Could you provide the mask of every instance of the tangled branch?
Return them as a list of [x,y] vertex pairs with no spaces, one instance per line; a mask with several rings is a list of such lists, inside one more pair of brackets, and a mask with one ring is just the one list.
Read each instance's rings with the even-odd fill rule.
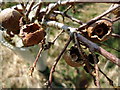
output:
[[[79,58],[80,57],[83,62],[82,66],[87,67],[88,72],[93,78],[97,87],[100,88],[99,71],[107,78],[110,83],[110,85],[114,86],[112,81],[102,72],[97,63],[98,63],[98,59],[95,53],[97,52],[113,63],[119,66],[120,68],[120,59],[118,58],[114,55],[96,44],[98,42],[106,41],[109,37],[113,36],[114,37],[120,38],[120,35],[113,33],[113,29],[112,27],[113,23],[119,20],[120,20],[120,1],[118,0],[114,1],[110,0],[109,1],[103,0],[80,0],[82,1],[76,0],[67,0],[63,1],[59,0],[59,1],[54,3],[50,3],[45,7],[47,8],[42,9],[43,4],[45,3],[41,0],[36,5],[35,0],[32,0],[32,1],[28,9],[27,10],[27,5],[26,7],[22,1],[20,4],[23,10],[19,9],[12,9],[4,11],[0,14],[0,19],[1,17],[0,23],[3,27],[7,29],[7,33],[10,37],[11,38],[15,36],[13,35],[17,35],[22,39],[24,47],[29,47],[37,44],[42,43],[42,47],[39,51],[35,61],[32,66],[30,72],[31,76],[33,72],[39,57],[40,56],[42,51],[45,50],[49,49],[55,42],[62,33],[65,32],[69,35],[69,39],[60,53],[56,59],[51,69],[49,78],[48,83],[48,88],[49,86],[51,87],[53,76],[54,71],[55,73],[55,68],[58,62],[66,50],[71,41],[73,41],[74,47],[72,47],[76,50],[78,50],[78,54],[75,53],[78,59],[72,61],[76,63],[80,61]],[[85,23],[84,23],[80,20],[74,17],[69,15],[67,12],[71,9],[72,9],[72,6],[78,3],[88,3],[86,2],[91,3],[89,2],[100,3],[117,3],[117,5],[115,5],[96,17]],[[52,42],[45,42],[45,41],[47,30],[45,29],[49,27],[52,27],[61,29],[62,30],[55,38]],[[61,15],[64,18],[68,18],[74,22],[78,23],[80,26],[76,28],[74,27],[68,26],[63,23],[61,23],[56,19],[57,15]],[[92,64],[94,64],[94,67],[92,66],[90,61],[89,60],[89,55],[86,54],[81,46],[82,45],[89,49],[89,52],[92,58],[93,59]],[[103,17],[111,13],[112,13],[117,16],[113,19]],[[66,6],[64,5],[69,5],[69,7],[63,11],[60,11],[59,8],[61,6]],[[30,18],[30,14],[32,10],[35,10],[35,12],[31,20]],[[15,30],[14,27],[14,22],[15,24]],[[77,56],[77,55],[81,55],[79,56]],[[5,12],[7,11],[8,13]],[[13,16],[8,16],[11,15]]]

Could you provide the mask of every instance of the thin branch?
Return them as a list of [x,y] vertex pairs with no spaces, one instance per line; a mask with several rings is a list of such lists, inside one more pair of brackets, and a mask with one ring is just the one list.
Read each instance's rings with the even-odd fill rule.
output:
[[118,0],[65,0],[67,1],[63,1],[62,4],[67,3],[67,4],[76,3],[120,3],[120,1]]
[[75,43],[77,46],[79,52],[81,56],[81,57],[85,63],[87,67],[89,73],[91,74],[90,69],[90,67],[88,61],[84,55],[82,54],[84,53],[81,46],[80,45],[77,37],[77,33],[74,33],[74,37]]
[[68,41],[65,45],[65,46],[59,55],[56,59],[51,69],[49,78],[48,85],[49,86],[51,86],[52,82],[52,78],[54,71],[55,73],[55,68],[57,64],[61,57],[64,53],[71,41],[71,39],[70,37]]
[[82,25],[83,23],[83,22],[67,14],[63,12],[58,11],[54,11],[55,14],[59,14],[66,17],[75,22]]
[[42,47],[40,48],[35,60],[32,67],[31,66],[29,75],[32,76],[32,74],[34,70],[34,68],[35,68],[39,58],[41,54],[44,49],[43,45],[44,43],[44,39],[42,42]]
[[40,0],[39,5],[35,14],[34,20],[35,19],[38,17],[38,16],[42,6],[42,0],[41,2]]
[[[109,82],[110,85],[114,87],[113,81],[101,70],[98,66],[99,71],[104,75]],[[90,66],[95,69],[91,64]]]
[[[118,3],[119,5],[120,1],[118,0],[67,0],[65,1],[61,1],[61,5],[72,5],[78,3]],[[33,9],[37,7],[39,4],[36,4]]]
[[66,10],[65,8],[64,13],[67,13],[69,9],[70,10],[72,7],[72,5],[70,5]]
[[45,50],[49,49],[51,46],[52,44],[53,46],[55,42],[60,36],[64,31],[63,29],[54,39],[53,41],[49,42],[47,43],[49,44],[45,44],[44,49]]
[[106,78],[109,82],[110,85],[114,87],[113,81],[110,79],[99,67],[99,70]]
[[112,49],[116,51],[120,52],[120,50],[117,49],[110,46],[106,45],[102,43],[99,43],[99,44]]
[[120,17],[118,17],[112,20],[113,23],[119,20],[120,20]]
[[21,0],[20,4],[22,7],[25,12],[26,10],[26,6],[25,6],[23,1]]
[[51,43],[53,43],[54,45],[55,42],[64,31],[63,29],[54,39]]
[[111,36],[116,38],[120,38],[120,35],[118,34],[112,33],[112,35]]
[[60,5],[57,3],[53,4],[49,4],[49,5],[46,10],[45,12],[46,12],[42,19],[42,25],[44,23],[45,19],[49,17],[50,13],[51,13]]
[[[83,56],[83,51],[81,46],[80,45],[77,37],[77,33],[74,33],[74,36],[75,42],[78,48],[79,54],[80,52],[81,57],[85,63],[85,64],[90,75],[93,77],[95,84],[95,85],[99,86],[97,87],[100,88],[100,86],[98,78],[96,80],[95,75],[91,70],[92,69],[87,59],[86,59],[87,55],[85,56],[84,54]],[[96,75],[96,77],[97,77],[97,76]]]
[[28,10],[25,15],[27,17],[25,17],[27,21],[28,24],[29,22],[28,16],[31,11],[32,8],[35,2],[35,0],[32,0],[32,1]]

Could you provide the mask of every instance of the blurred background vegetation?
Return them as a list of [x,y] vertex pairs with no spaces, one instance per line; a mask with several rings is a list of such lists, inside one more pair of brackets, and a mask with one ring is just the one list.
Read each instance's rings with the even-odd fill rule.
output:
[[[0,87],[7,88],[15,88],[15,87],[19,88],[23,88],[44,87],[44,84],[46,80],[43,74],[39,73],[36,69],[32,78],[28,76],[28,69],[31,65],[28,62],[24,61],[11,50],[1,44],[0,45],[0,63],[1,61],[0,70]],[[93,81],[92,77],[87,73],[85,71],[83,68],[84,67],[75,68],[71,67],[65,63],[64,58],[62,58],[59,62],[56,68],[56,72],[54,74],[54,83],[53,83],[55,87],[77,88],[96,88]],[[74,9],[69,10],[68,14],[79,19],[84,22],[86,22],[95,17],[103,12],[108,9],[111,4],[95,3],[87,3],[85,4],[81,3],[83,4],[78,4],[74,6]],[[117,86],[118,86],[118,78],[120,74],[117,66],[107,60],[107,59],[100,55],[99,58],[100,59],[99,66],[103,71],[109,77],[114,81],[114,85]],[[50,69],[55,59],[58,55],[62,49],[65,43],[68,39],[68,35],[67,34],[63,34],[56,42],[54,46],[48,51],[48,57],[47,62],[49,69]],[[120,39],[111,37],[110,39],[104,42],[103,43],[109,46],[116,48],[120,50],[120,46],[119,48],[120,43]],[[100,74],[100,79],[101,87],[106,88],[111,88],[108,81],[106,80],[104,76],[101,75],[101,72]],[[49,39],[50,41],[61,31],[53,28],[50,28],[50,37]],[[116,33],[120,35],[120,21],[114,23],[114,33]],[[118,52],[110,48],[102,46],[103,48],[117,56],[119,59],[120,57],[120,52]],[[76,23],[71,23],[72,21],[67,18],[65,18],[65,21],[66,25],[70,25],[72,27],[77,27],[80,26]],[[2,9],[8,8],[17,4],[19,3],[17,3],[9,2],[11,3],[6,3],[1,6],[1,10]],[[69,6],[64,6],[59,8],[62,11]],[[60,16],[56,17],[59,18],[60,22],[62,22],[62,17]],[[69,45],[69,49],[71,46],[72,45]],[[46,72],[49,73],[49,71]]]

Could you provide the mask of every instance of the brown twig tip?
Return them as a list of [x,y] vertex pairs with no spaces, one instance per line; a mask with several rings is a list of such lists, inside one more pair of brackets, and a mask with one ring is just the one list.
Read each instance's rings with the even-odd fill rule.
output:
[[53,64],[53,65],[50,72],[48,83],[48,87],[51,87],[53,76],[54,71],[55,73],[55,68],[58,62],[64,53],[71,41],[71,39],[70,37],[68,41],[65,45],[65,46],[61,52],[58,56]]
[[44,48],[43,45],[45,40],[42,40],[41,44],[42,42],[42,48],[40,48],[35,60],[32,67],[30,67],[30,72],[29,74],[31,77],[34,70],[34,68],[35,68],[41,54]]
[[34,67],[30,67],[29,72],[29,76],[33,77],[31,76],[33,76]]

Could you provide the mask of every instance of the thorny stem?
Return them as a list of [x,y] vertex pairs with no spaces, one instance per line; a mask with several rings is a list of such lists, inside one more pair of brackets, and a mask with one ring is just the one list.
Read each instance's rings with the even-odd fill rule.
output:
[[64,53],[71,41],[71,39],[70,37],[68,41],[65,45],[65,46],[59,55],[56,59],[53,65],[52,66],[49,77],[48,86],[49,87],[50,86],[51,88],[53,74],[55,72],[55,68],[57,64],[61,57]]

